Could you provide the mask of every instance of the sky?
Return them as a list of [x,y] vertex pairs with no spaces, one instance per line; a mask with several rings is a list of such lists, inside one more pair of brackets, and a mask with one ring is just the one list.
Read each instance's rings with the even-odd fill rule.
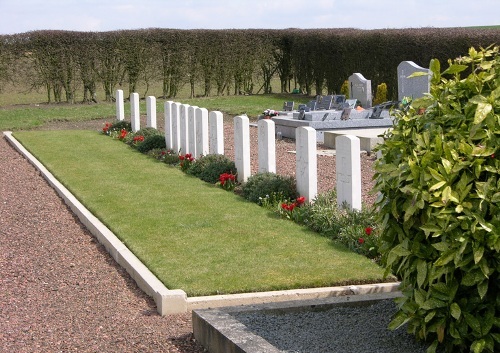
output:
[[133,0],[0,0],[0,34],[12,34],[38,30],[107,31],[127,29],[160,28],[189,29],[246,29],[250,28],[269,29],[301,28],[305,29],[322,28],[350,28],[367,29],[441,27],[454,27],[500,25],[500,0],[300,0]]

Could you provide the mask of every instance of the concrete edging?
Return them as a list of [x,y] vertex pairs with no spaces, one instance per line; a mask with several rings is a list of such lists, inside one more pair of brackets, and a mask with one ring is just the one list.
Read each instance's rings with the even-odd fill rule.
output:
[[188,298],[187,294],[181,289],[169,290],[109,229],[82,204],[75,197],[65,186],[60,183],[46,167],[42,164],[20,143],[12,135],[11,131],[3,131],[4,136],[15,149],[20,153],[37,169],[89,231],[106,249],[119,265],[123,267],[145,293],[153,298],[157,307],[157,312],[162,316],[187,312],[196,309],[201,309],[242,305],[249,305],[302,300],[319,299],[351,295],[396,292],[399,287],[399,282],[304,289],[223,295],[205,296]]

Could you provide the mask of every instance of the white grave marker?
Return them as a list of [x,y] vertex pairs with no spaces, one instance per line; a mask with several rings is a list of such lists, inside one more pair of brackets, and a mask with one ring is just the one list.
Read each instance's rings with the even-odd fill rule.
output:
[[363,108],[370,108],[372,105],[372,97],[371,80],[367,80],[362,74],[358,73],[354,73],[348,78],[349,86],[349,96],[351,99],[355,99],[359,100]]
[[179,121],[180,141],[180,152],[181,154],[185,154],[190,153],[189,150],[188,142],[189,138],[188,133],[188,111],[189,105],[187,104],[181,104],[179,109],[180,113]]
[[196,145],[196,137],[195,116],[195,112],[198,107],[196,106],[189,106],[188,109],[188,120],[187,124],[188,128],[188,150],[193,156],[193,157],[197,156]]
[[116,93],[116,119],[119,121],[123,121],[124,119],[124,101],[123,90],[117,90]]
[[180,106],[181,104],[175,101],[172,105],[172,148],[175,153],[179,153],[180,147]]
[[275,124],[273,120],[269,119],[262,119],[258,121],[258,162],[259,160],[258,169],[259,173],[263,173],[267,172],[276,173],[276,153],[275,130]]
[[209,150],[210,154],[219,154],[224,155],[224,138],[223,115],[220,111],[211,111],[209,114]]
[[235,163],[237,171],[238,179],[240,183],[246,182],[251,173],[250,152],[249,127],[249,120],[247,116],[236,116],[234,119],[234,141]]
[[361,175],[360,152],[360,140],[358,137],[351,135],[342,135],[335,138],[336,152],[336,175],[337,183],[336,187],[337,193],[337,201],[339,206],[343,205],[344,201],[350,209],[361,210],[362,205],[361,198]]
[[164,104],[164,127],[166,147],[167,149],[171,149],[173,148],[172,141],[172,108],[173,102],[171,101],[166,101]]
[[139,98],[139,94],[137,93],[132,93],[130,97],[131,111],[131,126],[132,132],[136,132],[140,130],[140,113]]
[[296,168],[297,190],[300,196],[304,196],[307,202],[312,202],[317,195],[317,169],[316,134],[316,130],[311,127],[298,127],[296,130]]
[[155,128],[156,130],[157,126],[156,105],[156,98],[153,96],[149,96],[146,98],[147,116],[147,122],[146,126],[148,127]]
[[196,153],[195,157],[198,158],[203,155],[207,155],[209,152],[209,146],[208,123],[208,116],[209,116],[207,108],[197,108],[195,112],[196,141]]

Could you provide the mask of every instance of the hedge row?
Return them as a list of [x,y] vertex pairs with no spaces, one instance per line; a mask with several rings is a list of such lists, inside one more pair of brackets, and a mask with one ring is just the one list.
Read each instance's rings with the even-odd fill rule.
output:
[[388,87],[389,98],[397,98],[396,68],[401,61],[410,60],[426,68],[433,57],[444,62],[467,51],[469,47],[484,47],[500,42],[500,27],[491,29],[469,28],[440,28],[364,30],[353,29],[211,30],[149,29],[103,32],[39,31],[0,36],[0,88],[9,80],[20,85],[46,89],[48,101],[61,101],[74,102],[77,89],[82,93],[84,101],[96,100],[97,87],[103,87],[106,100],[111,100],[116,87],[127,85],[130,93],[136,91],[138,83],[148,88],[152,83],[161,83],[162,92],[152,92],[155,95],[173,99],[186,84],[190,87],[191,96],[199,95],[208,96],[216,94],[271,93],[271,78],[280,77],[282,93],[298,88],[308,95],[327,93],[338,93],[343,82],[354,72],[359,72],[372,81],[372,88],[385,81]]

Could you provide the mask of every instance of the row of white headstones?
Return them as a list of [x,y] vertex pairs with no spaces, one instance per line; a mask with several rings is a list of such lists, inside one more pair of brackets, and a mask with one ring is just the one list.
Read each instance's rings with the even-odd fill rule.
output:
[[[191,153],[195,158],[209,154],[224,154],[224,141],[223,114],[216,110],[209,113],[207,109],[171,101],[164,102],[165,136],[166,147],[181,154]],[[361,186],[360,141],[358,137],[350,135],[336,137],[336,188],[338,205],[344,205],[351,209],[361,210]],[[305,197],[307,201],[312,202],[317,195],[317,155],[316,132],[314,128],[308,127],[297,127],[296,132],[296,178],[298,194]],[[238,181],[243,184],[251,175],[250,134],[250,125],[249,118],[244,115],[234,117],[234,150]],[[270,172],[276,173],[276,147],[275,122],[271,119],[260,119],[258,123],[258,173]],[[132,132],[140,131],[139,93],[131,93],[130,98],[131,122]],[[146,99],[147,116],[146,127],[157,128],[156,98],[149,95]],[[116,114],[117,120],[125,120],[123,90],[116,90]]]

